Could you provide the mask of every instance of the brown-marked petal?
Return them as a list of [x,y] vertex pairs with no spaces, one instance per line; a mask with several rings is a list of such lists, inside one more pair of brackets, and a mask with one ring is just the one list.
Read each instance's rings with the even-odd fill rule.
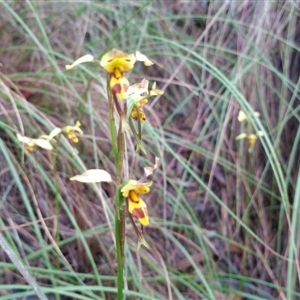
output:
[[142,108],[136,109],[138,108],[134,107],[133,108],[131,112],[131,117],[135,120],[140,120],[142,122],[146,120],[146,116]]
[[111,76],[110,83],[110,87],[114,94],[117,96],[118,100],[125,100],[128,98],[128,94],[127,92],[129,85],[129,83],[126,77],[125,76],[118,78],[118,79],[113,76]]
[[140,223],[145,226],[149,224],[149,219],[147,207],[144,201],[140,198],[138,203],[131,201],[129,197],[128,200],[128,210],[131,215],[136,218],[137,218]]

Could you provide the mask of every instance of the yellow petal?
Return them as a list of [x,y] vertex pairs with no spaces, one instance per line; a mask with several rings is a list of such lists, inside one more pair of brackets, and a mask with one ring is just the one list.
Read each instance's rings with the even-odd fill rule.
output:
[[82,129],[77,126],[73,126],[75,127],[73,128],[75,132],[77,132],[81,134],[83,134],[83,131],[81,130]]
[[69,70],[78,65],[82,63],[89,62],[90,62],[94,61],[94,57],[92,55],[88,54],[86,55],[85,55],[76,60],[73,64],[69,65],[67,65],[65,66],[66,70]]
[[91,169],[79,175],[73,176],[75,177],[70,178],[71,181],[77,181],[85,183],[91,183],[108,182],[112,182],[112,180],[111,176],[107,171],[100,169]]
[[255,134],[251,134],[247,136],[248,142],[250,147],[253,147],[255,144],[258,138]]
[[149,192],[150,191],[150,187],[152,183],[151,181],[150,185],[142,185],[138,187],[134,190],[137,194],[145,194]]
[[143,192],[141,191],[145,191],[147,187],[148,189],[148,191],[144,192],[145,193],[149,191],[149,188],[152,184],[152,182],[148,182],[142,183],[138,181],[134,180],[128,180],[128,182],[123,186],[121,190],[123,197],[127,198],[129,194],[130,191],[133,190],[138,193],[142,194]]
[[75,131],[76,132],[81,133],[79,134],[83,134],[83,132],[79,127],[75,125],[76,126],[73,126],[69,125],[65,127],[61,130],[64,132],[68,134]]
[[136,57],[132,54],[128,54],[124,53],[123,52],[116,49],[114,49],[104,55],[101,59],[100,64],[107,72],[111,74],[114,73],[115,69],[119,69],[121,73],[126,72],[127,72],[132,69],[136,61]]
[[128,211],[133,217],[137,218],[140,223],[145,226],[149,224],[149,219],[147,207],[144,201],[140,198],[138,203],[134,202],[129,199],[128,200]]
[[137,186],[138,182],[139,181],[133,180],[128,180],[128,181],[121,189],[121,191],[123,195],[123,197],[127,198],[130,190],[134,189]]
[[154,82],[152,86],[152,88],[150,92],[150,96],[163,95],[164,93],[164,91],[157,89],[156,88],[156,82]]
[[113,75],[110,80],[110,87],[112,91],[116,96],[118,100],[127,100],[128,96],[127,89],[128,91],[129,83],[126,77],[124,76],[123,76],[117,79]]
[[36,145],[35,144],[33,145],[29,145],[26,147],[26,151],[24,152],[28,153],[32,152],[36,149]]
[[136,109],[138,108],[134,107],[133,108],[131,112],[131,117],[135,120],[140,120],[142,122],[146,120],[146,116],[143,110],[141,109],[143,108]]
[[150,96],[152,96],[163,95],[164,93],[164,91],[157,89],[152,89],[150,92]]
[[70,131],[67,135],[68,139],[75,143],[78,143],[79,141],[78,137],[75,135],[74,131]]
[[138,51],[137,50],[135,56],[137,61],[145,62],[144,63],[145,66],[150,66],[154,64],[151,60],[148,59],[145,55]]
[[138,194],[133,190],[132,189],[129,193],[128,197],[130,200],[131,201],[137,203],[139,203],[140,198]]

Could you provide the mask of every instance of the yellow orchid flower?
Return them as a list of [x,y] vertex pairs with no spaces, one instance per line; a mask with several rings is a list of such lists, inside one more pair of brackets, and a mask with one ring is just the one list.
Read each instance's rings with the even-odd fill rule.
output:
[[128,211],[133,217],[137,218],[140,223],[145,226],[149,224],[149,219],[147,207],[145,203],[140,196],[141,194],[145,194],[149,192],[150,191],[150,187],[153,183],[151,182],[142,183],[135,180],[129,180],[122,188],[121,190],[123,197],[127,199],[128,207]]
[[156,83],[154,83],[150,92],[148,91],[149,81],[145,79],[144,79],[139,83],[137,83],[129,87],[127,92],[128,96],[128,106],[131,113],[130,112],[132,118],[136,120],[144,121],[146,120],[146,116],[142,108],[144,106],[148,103],[148,98],[152,97],[150,96],[162,95],[164,92],[160,90],[156,89]]
[[138,51],[134,54],[128,54],[116,49],[114,49],[109,52],[103,55],[100,62],[95,59],[92,55],[88,54],[81,57],[74,62],[70,65],[65,66],[67,70],[69,70],[80,64],[87,62],[92,62],[100,63],[100,65],[110,76],[110,87],[113,92],[119,100],[127,100],[127,90],[130,84],[124,74],[129,71],[133,68],[136,61],[144,62],[145,66],[150,66],[154,63],[145,56],[145,55]]
[[129,87],[129,83],[124,74],[129,71],[133,68],[136,61],[142,61],[147,67],[153,64],[146,56],[141,53],[137,51],[136,55],[123,53],[123,52],[116,49],[113,49],[102,57],[100,64],[111,76],[110,83],[110,88],[115,94],[119,100],[126,100],[128,97],[127,91]]
[[135,120],[140,120],[142,122],[146,120],[146,116],[142,108],[138,108],[134,107],[133,108],[131,112],[131,117]]
[[117,79],[118,79],[123,76],[123,73],[125,73],[129,71],[133,68],[136,61],[136,58],[134,54],[127,54],[122,52],[122,51],[115,49],[114,49],[109,52],[105,54],[104,55],[101,59],[100,64],[105,70],[108,73],[112,75]]
[[133,217],[137,218],[140,223],[144,226],[149,225],[149,217],[147,207],[144,201],[139,197],[138,198],[137,202],[133,201],[132,198],[127,198],[128,202],[128,211]]
[[80,127],[81,125],[82,124],[78,121],[77,120],[74,126],[70,126],[70,125],[63,128],[62,127],[62,132],[66,133],[69,140],[70,140],[75,143],[78,143],[79,140],[76,134],[76,133],[83,134],[83,132]]
[[235,138],[236,140],[240,140],[246,138],[247,138],[249,146],[248,152],[252,152],[254,146],[259,136],[263,136],[265,134],[261,131],[258,131],[256,134],[252,133],[248,134],[246,133],[242,133]]
[[145,194],[149,192],[152,184],[152,182],[141,183],[140,181],[132,180],[128,180],[126,184],[123,186],[121,190],[123,197],[127,198],[129,196],[129,192],[131,191],[135,191],[138,194]]
[[48,150],[53,150],[53,146],[51,144],[48,139],[42,138],[42,137],[35,139],[20,135],[21,134],[17,133],[17,139],[22,143],[26,145],[26,152],[32,152],[38,147]]
[[125,76],[119,77],[121,78],[116,78],[113,76],[112,75],[109,82],[110,88],[112,91],[116,96],[118,100],[125,100],[128,98],[127,91],[129,86],[129,82],[127,78]]

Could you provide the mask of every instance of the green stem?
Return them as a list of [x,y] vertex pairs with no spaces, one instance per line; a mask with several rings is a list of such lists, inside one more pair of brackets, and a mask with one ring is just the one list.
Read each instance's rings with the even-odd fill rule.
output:
[[[54,220],[54,224],[53,228],[54,228],[55,241],[58,246],[60,240],[59,227],[59,210],[60,208],[58,196],[59,196],[58,183],[57,163],[58,153],[59,149],[59,145],[60,139],[58,139],[58,144],[54,153],[52,161],[52,169],[54,181],[55,190],[54,203],[54,212],[55,216]],[[59,255],[56,255],[56,269],[59,270],[60,268],[60,262]],[[60,300],[60,295],[56,295],[55,298],[56,300]]]
[[119,300],[123,300],[124,274],[123,276],[124,264],[124,245],[125,237],[124,233],[125,225],[125,209],[123,208],[124,204],[119,204],[123,202],[123,198],[119,187],[117,190],[116,196],[116,200],[115,219],[115,235],[116,241],[117,263],[118,267],[117,278],[117,285],[118,289],[117,298]]
[[124,134],[122,128],[122,113],[119,106],[118,106],[118,112],[120,116],[120,121],[118,131],[118,136],[116,133],[116,127],[114,115],[114,111],[115,107],[114,105],[118,105],[118,101],[115,96],[110,89],[109,85],[110,75],[107,75],[107,90],[109,106],[109,111],[110,127],[112,147],[116,169],[116,176],[117,180],[118,188],[116,192],[115,213],[115,235],[116,243],[117,263],[118,267],[117,274],[117,285],[118,289],[117,298],[119,300],[123,300],[123,296],[124,278],[123,274],[124,268],[124,254],[125,232],[125,212],[124,201],[120,189],[120,187],[123,181],[122,175],[123,171],[123,162],[125,150],[125,145]]
[[116,130],[114,114],[114,103],[112,93],[110,89],[110,83],[109,85],[110,76],[108,73],[107,78],[107,93],[109,105],[109,115],[110,129],[112,148],[113,153],[116,169],[118,165],[118,152],[116,136]]
[[[118,267],[118,295],[117,300],[123,300],[123,291],[124,279],[123,275],[124,265],[124,255],[125,233],[125,209],[124,200],[119,188],[117,192],[116,199],[116,214],[118,214],[118,219],[114,222],[116,222],[116,234],[118,230],[118,234],[116,236],[117,251]],[[118,153],[117,176],[117,181],[120,186],[123,181],[122,175],[123,171],[123,163],[125,151],[125,143],[123,130],[122,125],[122,119],[123,115],[120,113],[120,121],[118,131],[117,141]],[[117,100],[114,94],[114,101],[118,101]]]

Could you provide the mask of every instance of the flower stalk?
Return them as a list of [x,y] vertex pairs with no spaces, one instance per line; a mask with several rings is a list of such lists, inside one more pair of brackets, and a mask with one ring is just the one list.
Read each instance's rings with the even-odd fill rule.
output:
[[[146,204],[140,196],[149,192],[152,182],[144,182],[144,179],[151,175],[158,165],[159,159],[156,158],[154,166],[144,168],[145,174],[139,182],[132,179],[124,181],[123,175],[123,171],[125,152],[125,129],[130,129],[137,144],[137,150],[140,149],[146,154],[146,151],[142,144],[142,122],[146,121],[146,116],[142,108],[148,103],[148,99],[152,96],[162,95],[163,91],[156,89],[155,82],[149,92],[148,87],[149,81],[144,79],[139,83],[130,86],[125,74],[131,70],[136,62],[143,62],[145,66],[150,66],[154,64],[144,55],[138,51],[133,54],[127,54],[114,48],[102,57],[100,61],[96,60],[92,55],[86,55],[78,59],[72,65],[66,65],[66,69],[68,70],[82,63],[91,62],[99,64],[107,73],[107,92],[109,112],[109,124],[111,139],[112,149],[116,171],[116,178],[115,183],[117,184],[115,202],[115,239],[117,258],[117,300],[123,300],[124,276],[123,278],[124,266],[125,224],[126,214],[128,212],[130,221],[138,238],[138,250],[141,245],[150,248],[143,236],[143,226],[149,225],[149,216]],[[105,170],[93,169],[71,178],[71,180],[88,183],[89,182],[113,182],[111,176]],[[134,220],[135,218],[141,225],[141,229],[138,228]],[[137,130],[132,120],[137,121]],[[75,133],[74,132],[67,132],[69,138],[69,134]],[[118,116],[117,121],[116,119],[116,113]]]
[[[109,108],[110,130],[112,147],[113,153],[116,169],[116,179],[118,185],[121,185],[122,181],[123,164],[123,160],[125,152],[125,147],[124,134],[122,131],[122,122],[121,115],[119,121],[118,132],[116,132],[116,125],[114,113],[115,104],[119,114],[121,114],[121,109],[119,105],[115,95],[110,86],[110,74],[107,74],[107,92]],[[116,192],[115,207],[115,237],[117,260],[117,280],[118,292],[117,299],[122,300],[123,298],[124,276],[123,278],[124,262],[124,255],[125,233],[125,216],[126,212],[123,203],[123,198],[119,187]]]

